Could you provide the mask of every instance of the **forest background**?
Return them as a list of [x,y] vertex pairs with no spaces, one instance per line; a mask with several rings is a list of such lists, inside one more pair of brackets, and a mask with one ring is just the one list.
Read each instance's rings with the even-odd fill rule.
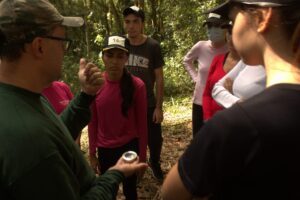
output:
[[68,37],[73,40],[71,49],[65,56],[63,67],[63,75],[62,80],[69,84],[74,92],[78,91],[78,87],[77,73],[80,57],[85,57],[89,60],[95,63],[103,69],[103,65],[99,56],[102,44],[105,36],[113,34],[124,34],[122,11],[129,6],[135,5],[143,9],[146,15],[145,26],[145,34],[159,41],[161,45],[165,62],[164,70],[165,84],[165,95],[167,99],[183,96],[191,95],[195,85],[189,77],[182,64],[182,59],[187,52],[197,41],[206,39],[206,28],[202,25],[207,16],[203,12],[219,3],[223,2],[223,0],[50,0],[64,16],[82,16],[85,20],[86,24],[80,29],[72,29],[68,30]]
[[[82,16],[86,21],[85,27],[68,29],[68,37],[73,40],[73,44],[70,50],[65,56],[63,66],[63,73],[62,80],[69,84],[75,94],[79,88],[77,77],[77,73],[79,65],[79,60],[82,56],[95,63],[104,71],[103,64],[99,56],[105,36],[115,34],[124,34],[123,25],[123,18],[122,11],[127,7],[135,5],[143,9],[146,15],[145,26],[145,34],[159,41],[161,45],[165,62],[164,71],[164,79],[165,83],[164,88],[164,120],[162,125],[164,141],[161,158],[163,171],[166,174],[184,151],[192,138],[191,117],[192,93],[194,89],[194,84],[186,71],[182,63],[183,58],[189,49],[198,41],[207,39],[206,32],[206,27],[202,26],[207,16],[204,12],[225,0],[50,0],[64,16]],[[140,200],[161,200],[160,189],[161,183],[154,179],[151,173],[151,170],[147,170],[142,180],[138,185],[138,195]],[[82,149],[86,157],[88,156],[88,140],[87,131],[85,128],[82,133],[81,144]],[[124,200],[122,193],[122,188],[121,186],[116,200]]]

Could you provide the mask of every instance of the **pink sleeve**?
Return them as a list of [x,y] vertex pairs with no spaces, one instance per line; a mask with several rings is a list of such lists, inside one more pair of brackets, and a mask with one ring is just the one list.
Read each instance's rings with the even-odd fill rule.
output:
[[200,49],[201,43],[199,42],[192,47],[184,57],[183,62],[183,64],[186,70],[189,74],[193,80],[195,83],[197,79],[197,71],[194,65],[194,62],[197,60],[200,53]]
[[96,97],[95,99],[91,105],[91,114],[92,114],[90,123],[88,125],[88,129],[89,147],[89,154],[91,155],[95,155],[96,153],[97,132],[97,128],[98,120],[97,114]]
[[135,98],[134,103],[135,101],[135,110],[137,129],[139,137],[139,155],[141,163],[146,161],[147,139],[148,141],[147,124],[147,104],[146,89],[144,84],[143,83],[136,87]]

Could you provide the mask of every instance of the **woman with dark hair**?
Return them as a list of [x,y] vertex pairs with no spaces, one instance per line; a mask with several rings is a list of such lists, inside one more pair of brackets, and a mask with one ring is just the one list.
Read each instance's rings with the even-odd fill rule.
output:
[[[120,36],[109,36],[105,42],[102,52],[102,59],[104,63],[106,71],[104,74],[105,81],[104,85],[97,94],[96,98],[92,105],[92,119],[88,127],[90,163],[96,173],[103,173],[113,166],[124,152],[129,151],[134,151],[138,153],[140,162],[146,162],[147,130],[147,111],[146,90],[143,81],[129,73],[124,66],[128,59],[127,39]],[[125,179],[123,183],[123,191],[126,199],[131,200],[137,199],[136,183],[137,177],[133,176]]]
[[232,200],[275,199],[300,199],[299,181],[300,177],[300,136],[299,132],[300,124],[299,114],[300,110],[300,75],[299,50],[299,36],[300,8],[299,0],[231,0],[212,10],[227,16],[233,21],[233,42],[236,49],[245,63],[249,65],[263,65],[266,70],[266,90],[244,102],[235,104],[230,108],[219,113],[207,122],[169,173],[163,185],[162,193],[163,199],[191,199],[195,197],[202,199],[228,199]]

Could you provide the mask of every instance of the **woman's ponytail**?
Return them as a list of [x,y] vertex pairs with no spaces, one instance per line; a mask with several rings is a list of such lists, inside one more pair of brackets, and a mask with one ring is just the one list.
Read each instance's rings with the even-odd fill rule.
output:
[[123,75],[121,79],[120,84],[121,95],[123,99],[121,107],[123,116],[126,117],[128,117],[128,110],[132,104],[133,103],[134,87],[132,77],[130,73],[128,72],[126,68],[124,68],[123,71]]

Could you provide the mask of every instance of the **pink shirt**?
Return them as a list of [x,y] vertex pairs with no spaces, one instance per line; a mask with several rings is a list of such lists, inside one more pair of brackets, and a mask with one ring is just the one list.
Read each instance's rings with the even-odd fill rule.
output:
[[133,105],[128,110],[128,119],[122,115],[121,107],[122,99],[120,89],[120,82],[107,80],[107,76],[105,73],[106,80],[104,85],[98,93],[92,105],[92,119],[88,126],[89,142],[89,150],[91,155],[96,154],[96,147],[113,148],[123,146],[135,138],[139,138],[139,150],[140,152],[139,157],[142,162],[146,161],[147,133],[147,110],[146,89],[142,80],[132,75],[135,89],[133,100]]
[[[210,66],[213,59],[216,55],[225,53],[228,51],[227,44],[222,47],[218,48],[214,48],[210,40],[207,41],[200,41],[193,46],[185,56],[183,62],[185,68],[188,72],[191,77],[196,84],[195,86],[193,98],[193,103],[197,104],[198,105],[202,105],[202,97],[206,82],[209,69]],[[194,66],[194,62],[197,61],[198,63],[198,71]]]
[[223,68],[224,63],[226,56],[226,54],[220,54],[222,55],[218,55],[214,58],[210,67],[208,77],[206,83],[205,89],[203,95],[203,116],[204,120],[207,120],[213,116],[216,112],[224,108],[220,106],[219,106],[217,102],[213,99],[212,95],[212,91],[215,84],[217,82],[226,74]]
[[60,114],[67,106],[72,98],[73,98],[73,95],[71,91],[69,86],[66,83],[58,81],[54,81],[49,87],[44,89],[42,93],[42,94],[50,103],[53,107],[57,114]]

